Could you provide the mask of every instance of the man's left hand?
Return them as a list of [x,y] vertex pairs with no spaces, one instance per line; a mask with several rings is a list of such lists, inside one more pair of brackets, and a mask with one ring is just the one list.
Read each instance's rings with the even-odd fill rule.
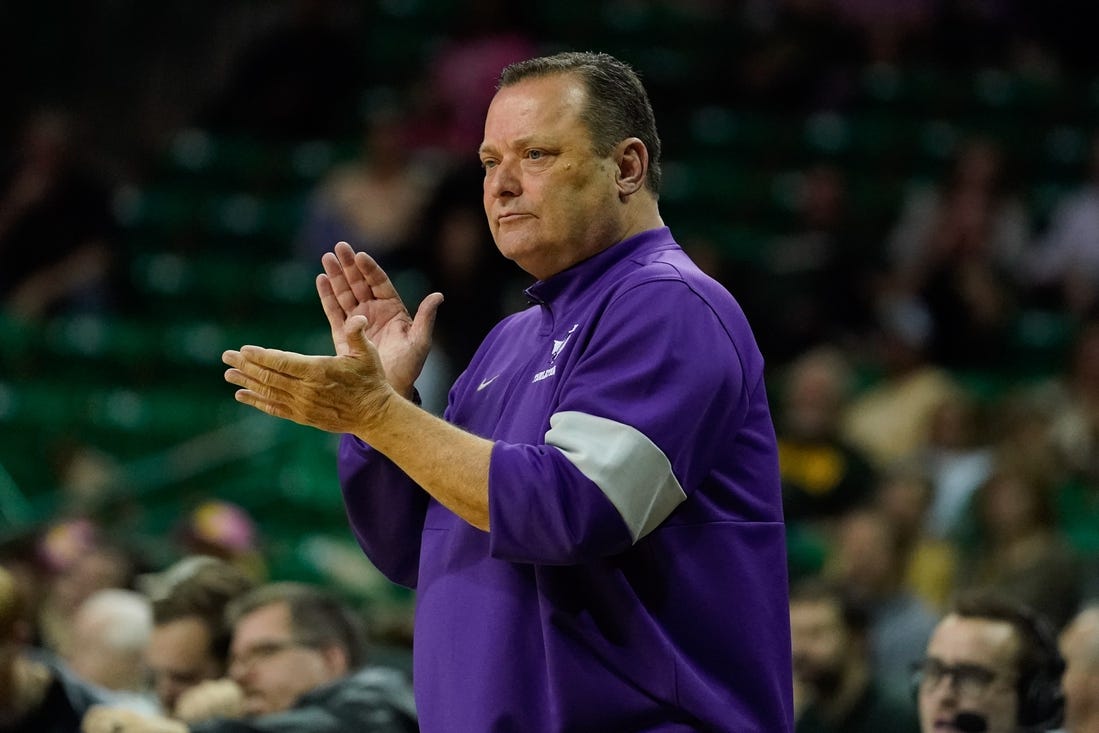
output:
[[236,392],[236,399],[271,415],[331,432],[362,434],[384,419],[387,400],[400,398],[387,381],[377,351],[365,335],[366,319],[362,315],[349,318],[345,326],[350,352],[339,356],[311,356],[255,346],[246,346],[223,353],[223,361],[231,367],[225,373],[225,380],[242,388]]

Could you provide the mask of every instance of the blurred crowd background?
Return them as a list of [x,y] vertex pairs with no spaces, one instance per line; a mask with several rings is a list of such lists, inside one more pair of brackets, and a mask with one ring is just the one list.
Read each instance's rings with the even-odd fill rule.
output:
[[636,66],[650,89],[665,150],[664,218],[681,243],[740,300],[766,356],[784,485],[792,578],[834,578],[874,609],[871,649],[882,684],[907,685],[905,663],[921,653],[931,625],[955,592],[994,587],[1032,604],[1060,628],[1084,601],[1099,596],[1099,132],[1099,3],[1012,0],[560,0],[516,5],[492,0],[48,1],[0,5],[0,53],[6,55],[0,139],[0,560],[32,586],[44,642],[88,595],[200,551],[237,561],[258,579],[319,581],[355,600],[383,642],[407,644],[412,595],[386,582],[359,553],[346,527],[335,474],[335,438],[254,413],[236,403],[222,378],[221,351],[248,343],[326,354],[332,346],[313,286],[319,255],[341,239],[372,253],[393,275],[409,304],[435,288],[445,293],[432,360],[421,386],[427,408],[442,411],[447,386],[493,322],[522,305],[526,276],[496,254],[483,219],[476,149],[497,73],[509,61],[564,49],[609,51]]

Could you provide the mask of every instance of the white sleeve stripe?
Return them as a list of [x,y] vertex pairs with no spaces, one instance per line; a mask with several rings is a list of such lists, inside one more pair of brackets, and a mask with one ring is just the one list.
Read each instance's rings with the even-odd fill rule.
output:
[[556,448],[582,473],[599,487],[619,512],[636,542],[657,527],[686,497],[664,453],[643,433],[626,424],[576,411],[554,413],[550,420],[550,428],[545,437],[547,444]]

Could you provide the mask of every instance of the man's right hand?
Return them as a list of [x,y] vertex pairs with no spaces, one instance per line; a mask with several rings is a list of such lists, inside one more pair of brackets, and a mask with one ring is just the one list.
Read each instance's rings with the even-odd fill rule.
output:
[[350,353],[344,326],[348,318],[355,315],[365,315],[368,322],[365,333],[377,350],[387,379],[396,392],[406,397],[411,396],[414,384],[421,372],[431,346],[431,337],[438,308],[444,298],[438,291],[426,296],[412,318],[388,276],[371,256],[363,252],[355,252],[347,242],[339,242],[331,253],[326,253],[321,260],[325,272],[317,277],[316,286],[325,313],[330,325],[336,354],[342,356]]
[[175,706],[174,717],[187,723],[192,724],[213,718],[239,718],[243,716],[244,706],[244,694],[239,685],[229,678],[209,680],[201,682],[182,693]]

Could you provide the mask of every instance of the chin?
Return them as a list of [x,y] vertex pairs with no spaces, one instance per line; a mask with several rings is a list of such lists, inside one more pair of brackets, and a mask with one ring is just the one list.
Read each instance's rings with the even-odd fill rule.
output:
[[547,277],[540,266],[544,259],[537,256],[538,248],[527,242],[498,242],[498,249],[505,258],[514,262],[522,269],[528,273],[540,279]]

